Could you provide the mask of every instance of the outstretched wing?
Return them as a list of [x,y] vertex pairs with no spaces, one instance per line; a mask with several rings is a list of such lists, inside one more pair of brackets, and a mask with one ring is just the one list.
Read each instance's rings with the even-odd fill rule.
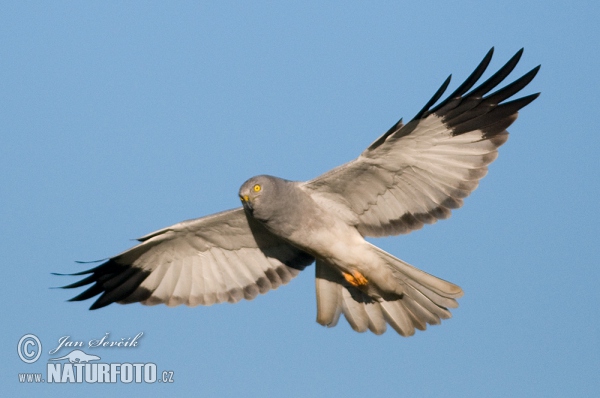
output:
[[141,243],[92,269],[71,275],[90,275],[82,280],[63,288],[72,288],[94,284],[85,291],[70,301],[80,301],[102,294],[89,309],[101,308],[114,302],[125,303],[139,302],[149,305],[164,303],[170,306],[185,304],[190,306],[229,302],[234,303],[244,298],[250,300],[262,293],[287,283],[314,260],[312,256],[292,246],[270,233],[260,224],[246,215],[242,207],[198,219],[186,221],[157,231],[138,239]]
[[480,179],[487,173],[487,165],[497,158],[497,150],[508,138],[507,128],[516,120],[519,110],[535,99],[540,93],[504,102],[525,87],[534,77],[539,70],[538,66],[517,80],[492,94],[487,94],[501,83],[515,67],[522,54],[522,49],[492,76],[478,87],[467,93],[482,76],[492,57],[493,47],[472,74],[446,99],[436,106],[431,108],[440,98],[450,82],[449,77],[422,110],[406,126],[400,121],[368,147],[357,159],[332,170],[302,185],[319,204],[343,217],[350,224],[355,225],[361,234],[371,236],[395,235],[408,232],[450,216],[450,210],[461,206],[464,198],[476,188]]

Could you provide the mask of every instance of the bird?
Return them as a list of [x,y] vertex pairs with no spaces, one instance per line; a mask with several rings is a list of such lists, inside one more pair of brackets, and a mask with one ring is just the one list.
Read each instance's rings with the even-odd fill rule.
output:
[[463,291],[459,286],[418,269],[368,242],[365,238],[405,234],[449,216],[477,186],[498,154],[497,150],[508,138],[507,128],[517,119],[518,111],[536,99],[540,93],[511,99],[532,81],[539,70],[539,65],[512,82],[493,92],[515,68],[523,53],[523,48],[489,78],[473,89],[489,65],[494,51],[493,47],[463,83],[438,104],[450,82],[451,74],[420,111],[405,125],[401,119],[370,145],[355,159],[308,181],[291,181],[268,175],[255,176],[244,182],[238,192],[241,207],[172,225],[139,238],[137,245],[85,271],[67,274],[84,278],[63,288],[70,289],[88,286],[86,290],[68,301],[82,301],[98,296],[89,309],[98,309],[113,303],[133,303],[195,306],[252,299],[289,282],[309,265],[315,263],[317,323],[329,327],[336,326],[342,313],[354,331],[383,334],[389,324],[400,336],[408,336],[451,317],[450,309],[456,308]]

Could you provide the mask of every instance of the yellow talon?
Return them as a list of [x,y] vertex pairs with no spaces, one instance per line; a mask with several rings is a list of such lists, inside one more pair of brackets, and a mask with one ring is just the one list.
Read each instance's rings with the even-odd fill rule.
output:
[[343,272],[342,273],[347,282],[356,287],[368,285],[368,280],[361,273],[357,271],[353,271],[352,274],[347,273]]

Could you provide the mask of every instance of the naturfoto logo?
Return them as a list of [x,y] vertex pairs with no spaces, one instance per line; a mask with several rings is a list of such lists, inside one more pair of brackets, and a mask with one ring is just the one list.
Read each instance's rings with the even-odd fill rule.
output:
[[[114,348],[129,348],[138,347],[140,340],[145,333],[141,332],[134,336],[112,340],[109,333],[98,339],[92,339],[86,342],[79,340],[74,340],[69,336],[63,336],[58,339],[58,344],[47,353],[55,355],[64,348],[70,348],[71,352],[48,359],[46,366],[46,374],[40,373],[18,373],[19,383],[157,383],[173,383],[174,371],[166,370],[159,373],[155,363],[132,363],[128,362],[110,363],[101,362],[102,358],[98,355],[89,353],[89,349],[100,350]],[[39,360],[42,353],[42,342],[35,334],[26,334],[19,341],[17,349],[19,356],[24,363],[31,364]]]

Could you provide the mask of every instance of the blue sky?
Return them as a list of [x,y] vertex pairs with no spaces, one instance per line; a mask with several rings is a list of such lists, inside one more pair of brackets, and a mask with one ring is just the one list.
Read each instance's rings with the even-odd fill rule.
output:
[[[226,396],[591,396],[600,389],[599,238],[597,208],[600,137],[597,124],[600,57],[598,25],[600,6],[593,1],[417,2],[211,2],[54,2],[3,2],[0,6],[0,238],[3,314],[0,351],[6,359],[0,363],[2,390],[13,396],[115,395]],[[422,269],[460,285],[466,291],[451,320],[405,339],[390,331],[382,336],[354,333],[343,319],[333,330],[316,324],[313,266],[288,285],[251,301],[197,308],[131,305],[87,311],[91,302],[67,303],[73,292],[48,288],[76,280],[49,274],[82,270],[73,260],[94,260],[114,255],[133,245],[131,239],[177,222],[238,206],[237,189],[249,176],[266,173],[294,180],[307,180],[353,158],[402,116],[410,120],[449,74],[453,74],[452,90],[468,75],[492,45],[497,49],[490,70],[499,67],[522,46],[526,51],[513,77],[541,64],[542,70],[524,93],[542,92],[542,96],[522,111],[488,176],[450,219],[405,236],[373,240],[377,245]],[[173,384],[59,385],[18,383],[18,372],[44,372],[50,350],[62,335],[84,341],[101,338],[107,331],[114,340],[145,333],[137,348],[87,350],[110,362],[154,362],[159,370],[173,370]],[[24,364],[14,352],[20,338],[29,332],[38,336],[44,348],[39,363]]]

